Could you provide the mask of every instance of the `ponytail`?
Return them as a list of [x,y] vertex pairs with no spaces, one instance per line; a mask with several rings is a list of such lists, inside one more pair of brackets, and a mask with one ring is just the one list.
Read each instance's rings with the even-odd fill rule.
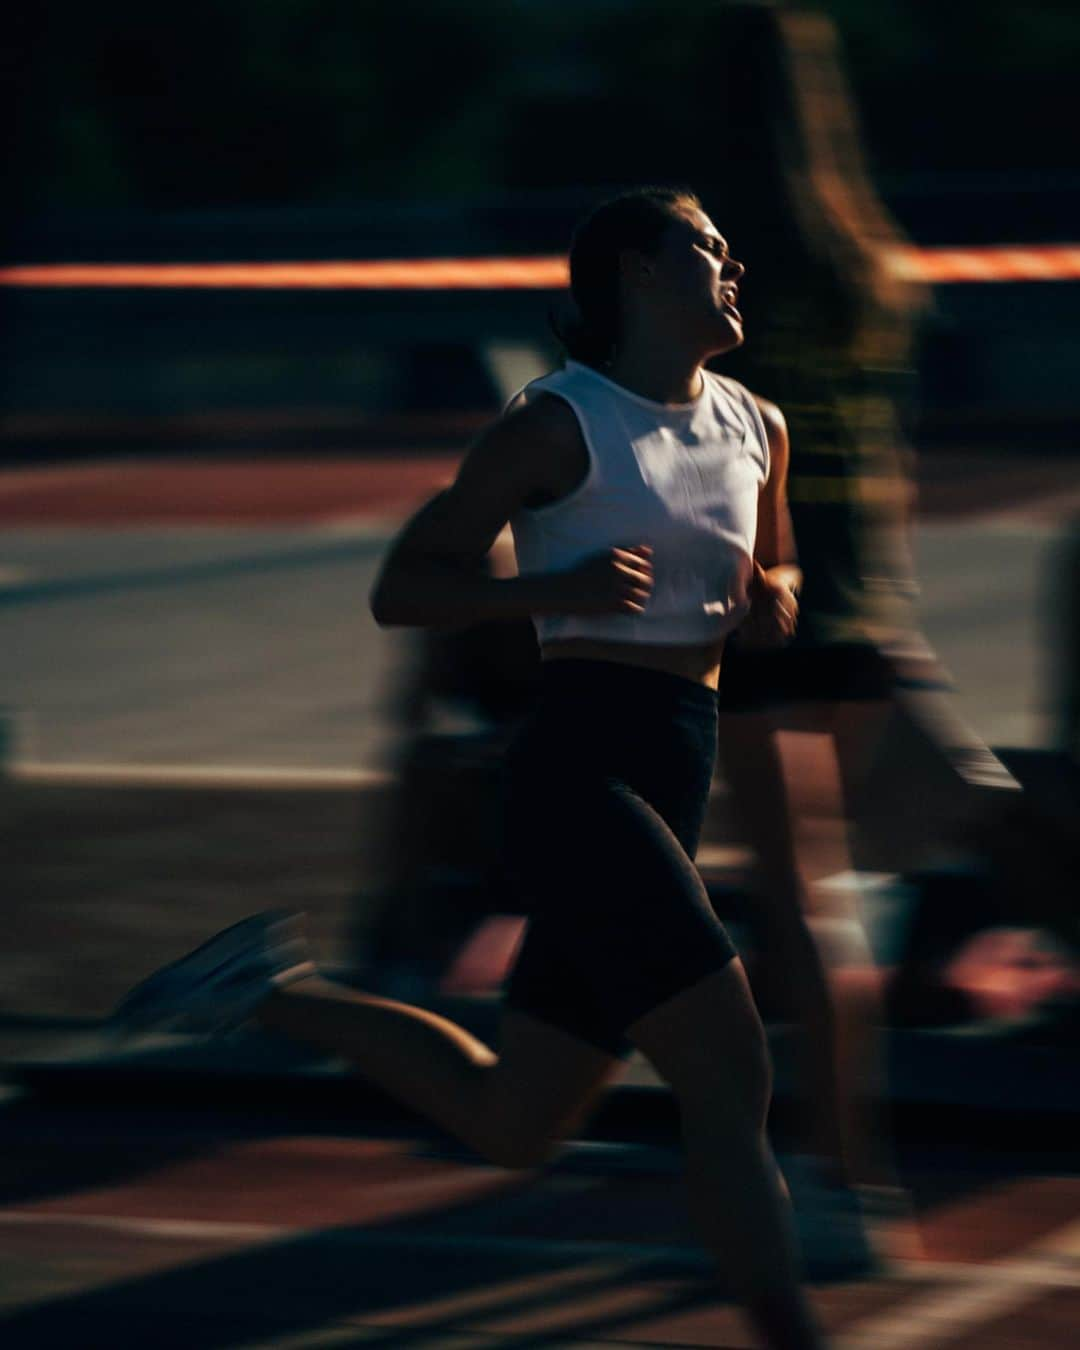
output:
[[613,358],[618,335],[618,313],[600,312],[595,314],[591,325],[574,301],[570,298],[560,310],[553,306],[548,315],[548,325],[569,358],[597,369],[607,366]]

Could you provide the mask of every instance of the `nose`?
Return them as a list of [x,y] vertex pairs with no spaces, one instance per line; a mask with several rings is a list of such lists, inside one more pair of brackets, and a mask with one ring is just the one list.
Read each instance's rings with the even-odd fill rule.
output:
[[745,265],[738,260],[729,256],[725,261],[722,274],[725,279],[740,280],[745,274],[746,270]]

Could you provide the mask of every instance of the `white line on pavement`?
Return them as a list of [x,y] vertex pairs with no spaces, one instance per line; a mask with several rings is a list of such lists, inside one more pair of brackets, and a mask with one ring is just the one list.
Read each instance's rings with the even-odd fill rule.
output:
[[[1074,1221],[1004,1261],[994,1261],[972,1268],[959,1284],[915,1297],[883,1313],[864,1319],[849,1333],[836,1339],[836,1350],[933,1350],[959,1335],[1036,1300],[1045,1290],[1080,1287],[1080,1223]],[[907,1263],[913,1274],[919,1271],[920,1262]]]
[[[147,1218],[40,1211],[0,1210],[0,1226],[72,1226],[163,1238],[263,1241],[313,1239],[352,1246],[438,1252],[449,1250],[559,1258],[622,1260],[633,1263],[675,1264],[696,1271],[713,1269],[713,1258],[689,1245],[521,1238],[504,1235],[391,1234],[353,1226],[320,1228],[295,1227],[255,1222]],[[1072,1223],[1007,1260],[976,1263],[932,1261],[890,1261],[885,1278],[927,1282],[949,1286],[865,1321],[854,1336],[837,1344],[854,1350],[888,1350],[932,1344],[926,1337],[939,1335],[946,1319],[959,1330],[968,1324],[962,1320],[974,1312],[994,1316],[999,1306],[991,1294],[1009,1295],[1000,1306],[1007,1307],[1014,1297],[1022,1301],[1045,1290],[1080,1288],[1080,1225]],[[476,1178],[469,1178],[469,1186],[475,1190]]]

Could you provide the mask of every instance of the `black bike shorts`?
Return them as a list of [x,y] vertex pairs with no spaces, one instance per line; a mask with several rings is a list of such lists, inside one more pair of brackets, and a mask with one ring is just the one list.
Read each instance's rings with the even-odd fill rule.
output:
[[627,1028],[640,1017],[729,963],[736,951],[713,909],[693,861],[705,817],[716,752],[716,694],[707,686],[664,673],[610,662],[561,659],[544,662],[538,704],[512,745],[507,760],[506,833],[508,870],[529,923],[507,989],[507,1004],[615,1055],[628,1050]]

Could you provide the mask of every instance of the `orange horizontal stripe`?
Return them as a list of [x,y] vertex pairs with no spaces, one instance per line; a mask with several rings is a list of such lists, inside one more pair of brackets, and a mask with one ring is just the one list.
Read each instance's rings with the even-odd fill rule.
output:
[[287,289],[434,290],[560,288],[568,283],[566,258],[554,257],[377,260],[369,261],[166,264],[52,264],[0,268],[0,285],[35,288],[48,287]]
[[[567,263],[563,256],[304,262],[97,264],[45,264],[0,268],[0,286],[27,288],[148,288],[384,290],[559,289],[568,283]],[[890,264],[900,276],[932,284],[975,282],[1050,281],[1080,279],[1080,245],[1043,245],[1035,246],[987,246],[975,248],[904,248],[891,251]]]
[[987,246],[975,248],[906,248],[893,251],[889,262],[899,274],[909,279],[934,284],[974,282],[1053,281],[1080,279],[1080,245],[1057,245]]

